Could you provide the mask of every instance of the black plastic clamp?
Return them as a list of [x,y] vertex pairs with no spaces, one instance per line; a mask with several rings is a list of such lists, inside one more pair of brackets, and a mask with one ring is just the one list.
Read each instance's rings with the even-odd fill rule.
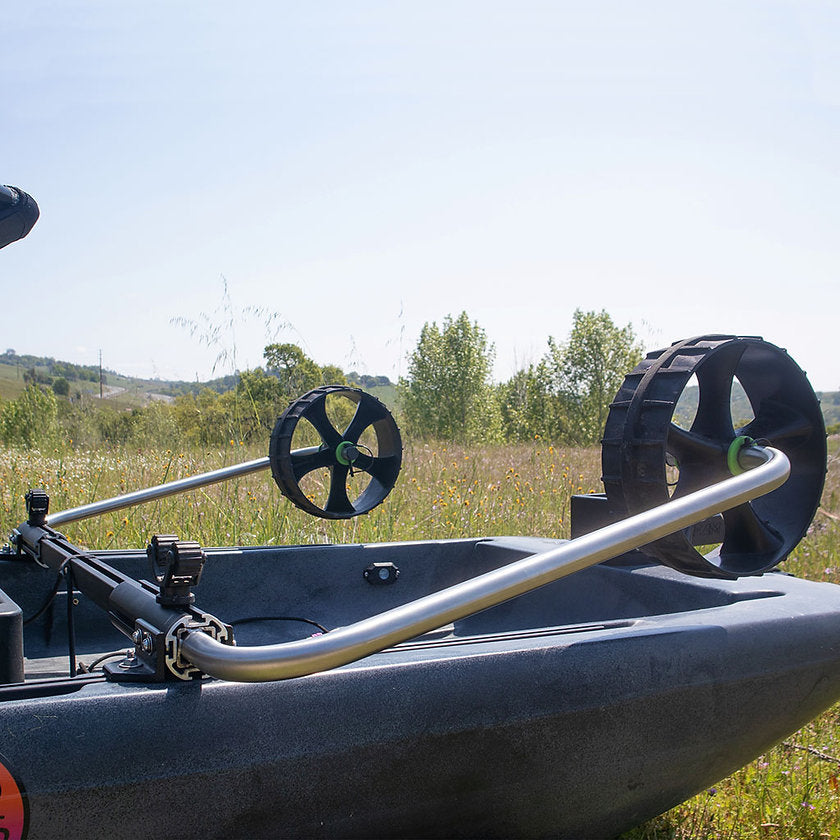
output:
[[180,540],[174,535],[154,535],[147,549],[147,555],[150,560],[153,574],[161,589],[156,599],[161,605],[183,607],[191,605],[195,600],[191,589],[199,583],[206,557],[198,542]]
[[46,523],[46,519],[49,509],[49,497],[47,493],[40,489],[30,489],[25,496],[26,509],[27,509],[28,524],[33,527],[43,527]]

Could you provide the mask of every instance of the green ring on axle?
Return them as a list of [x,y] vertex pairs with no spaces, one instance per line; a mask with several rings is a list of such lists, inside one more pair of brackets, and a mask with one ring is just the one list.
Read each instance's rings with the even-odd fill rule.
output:
[[[359,452],[354,443],[350,441],[342,441],[337,447],[335,453],[336,459],[340,465],[351,466],[358,456]],[[351,459],[344,455],[348,448],[352,448],[355,450],[355,454]]]
[[728,470],[734,476],[747,472],[741,465],[738,457],[741,450],[745,447],[753,445],[755,441],[750,436],[736,436],[729,446],[726,457]]

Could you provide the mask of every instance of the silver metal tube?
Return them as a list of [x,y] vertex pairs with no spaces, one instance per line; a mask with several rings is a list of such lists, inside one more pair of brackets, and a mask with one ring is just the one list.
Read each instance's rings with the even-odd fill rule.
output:
[[189,632],[181,643],[180,655],[208,675],[227,680],[251,682],[284,679],[327,670],[362,658],[390,646],[492,606],[677,531],[689,525],[771,491],[788,479],[790,464],[783,452],[770,448],[750,447],[750,455],[759,455],[765,462],[756,468],[568,542],[551,550],[523,559],[396,608],[317,637],[275,645],[240,647],[225,645],[198,631]]
[[52,527],[161,498],[265,469],[270,466],[270,459],[265,457],[259,459],[184,478],[155,487],[140,490],[48,515],[47,524]]

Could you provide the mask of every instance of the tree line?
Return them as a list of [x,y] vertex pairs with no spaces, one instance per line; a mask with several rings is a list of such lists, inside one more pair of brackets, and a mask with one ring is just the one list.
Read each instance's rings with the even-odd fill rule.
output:
[[[575,311],[571,331],[563,342],[549,336],[543,358],[517,371],[507,382],[493,383],[494,346],[483,329],[465,313],[425,324],[408,362],[408,374],[397,383],[396,405],[390,405],[407,437],[465,442],[514,442],[540,437],[560,443],[586,446],[599,440],[610,402],[627,372],[638,363],[643,353],[631,327],[617,327],[607,312],[587,312]],[[20,397],[0,403],[0,441],[7,445],[40,446],[72,441],[76,445],[182,446],[190,444],[212,446],[266,439],[276,420],[292,400],[322,384],[346,384],[368,387],[390,384],[386,378],[346,373],[334,365],[317,365],[298,345],[273,343],[264,348],[264,366],[238,373],[231,388],[221,392],[209,387],[178,394],[172,402],[155,401],[144,407],[124,409],[109,401],[88,397],[72,399],[41,382],[30,380]]]
[[417,437],[462,441],[521,441],[541,437],[566,444],[587,445],[599,441],[610,404],[624,377],[640,360],[643,352],[631,326],[617,327],[607,312],[575,310],[570,335],[562,343],[550,336],[542,359],[517,371],[508,381],[495,385],[490,381],[495,351],[484,330],[463,311],[456,319],[448,315],[440,326],[426,323],[409,361],[408,375],[398,385],[408,433]]

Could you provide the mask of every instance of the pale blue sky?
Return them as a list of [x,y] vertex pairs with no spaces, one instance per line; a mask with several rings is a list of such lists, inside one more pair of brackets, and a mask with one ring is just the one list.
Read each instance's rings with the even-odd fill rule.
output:
[[94,364],[101,347],[106,366],[131,374],[207,379],[216,354],[169,320],[176,315],[195,320],[218,309],[226,276],[233,305],[277,312],[293,327],[270,335],[257,319],[242,320],[233,335],[240,367],[260,365],[262,348],[272,338],[299,342],[316,361],[396,378],[424,323],[466,309],[497,346],[497,379],[543,354],[548,336],[566,337],[574,308],[607,309],[620,325],[631,321],[649,349],[704,331],[758,334],[789,349],[818,389],[840,389],[840,359],[833,342],[840,313],[840,163],[840,4],[832,2],[414,2],[115,2],[29,0],[4,6],[0,154],[0,181],[26,188],[41,204],[42,218],[28,238],[1,251],[2,347]]

